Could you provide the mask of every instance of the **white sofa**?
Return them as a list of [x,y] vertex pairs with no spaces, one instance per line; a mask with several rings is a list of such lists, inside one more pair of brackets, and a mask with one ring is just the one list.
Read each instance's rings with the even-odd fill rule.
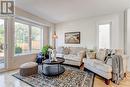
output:
[[82,47],[60,47],[57,49],[57,53],[56,56],[59,57],[66,59],[65,60],[64,64],[75,65],[76,66],[80,66],[83,62],[83,58],[84,58],[86,53],[86,49]]
[[[112,79],[112,59],[109,59],[106,64],[104,61],[98,59],[94,59],[93,57],[93,59],[89,58],[84,58],[83,60],[84,64],[84,67],[89,70],[105,78],[105,83],[108,85],[110,82],[111,77]],[[124,55],[122,55],[123,59],[123,63],[124,73],[128,72],[127,71],[127,62],[128,56]]]

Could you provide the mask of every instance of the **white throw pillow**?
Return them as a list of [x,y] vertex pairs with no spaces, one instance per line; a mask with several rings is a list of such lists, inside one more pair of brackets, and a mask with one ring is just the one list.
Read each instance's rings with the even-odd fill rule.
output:
[[102,61],[106,60],[105,59],[106,51],[106,49],[99,49],[99,50],[96,54],[96,58]]

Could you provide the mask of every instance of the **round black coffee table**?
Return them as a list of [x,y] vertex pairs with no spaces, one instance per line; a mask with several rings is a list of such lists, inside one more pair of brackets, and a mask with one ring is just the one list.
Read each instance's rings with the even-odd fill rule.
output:
[[63,73],[64,73],[65,69],[61,64],[65,61],[64,58],[59,58],[58,56],[57,61],[51,61],[48,59],[44,60],[42,66],[43,67],[42,70],[44,75],[49,76],[54,76],[59,75]]

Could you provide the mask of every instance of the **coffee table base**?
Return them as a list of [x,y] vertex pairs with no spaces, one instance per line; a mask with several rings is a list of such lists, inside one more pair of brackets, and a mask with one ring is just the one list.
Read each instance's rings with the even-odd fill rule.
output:
[[64,67],[60,65],[55,66],[51,65],[53,66],[47,66],[43,68],[43,74],[47,76],[54,76],[59,75],[65,72],[65,68]]

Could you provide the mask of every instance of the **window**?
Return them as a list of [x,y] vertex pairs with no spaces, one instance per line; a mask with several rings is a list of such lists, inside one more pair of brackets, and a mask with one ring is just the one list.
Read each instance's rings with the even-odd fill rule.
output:
[[16,54],[23,53],[28,53],[29,51],[29,26],[28,25],[16,22],[15,23],[15,52]]
[[99,32],[98,33],[99,37],[98,35],[99,41],[98,46],[99,44],[99,50],[101,48],[105,48],[109,49],[110,47],[110,34],[111,24],[109,23],[107,24],[102,24],[98,25]]
[[41,50],[42,44],[43,38],[42,40],[43,36],[42,27],[38,25],[24,22],[18,21],[19,22],[15,22],[15,55],[22,54],[27,54],[33,52],[39,52]]
[[39,27],[32,26],[31,29],[31,41],[32,47],[32,51],[35,52],[39,51],[41,49],[42,37],[42,33],[41,35],[42,31]]

